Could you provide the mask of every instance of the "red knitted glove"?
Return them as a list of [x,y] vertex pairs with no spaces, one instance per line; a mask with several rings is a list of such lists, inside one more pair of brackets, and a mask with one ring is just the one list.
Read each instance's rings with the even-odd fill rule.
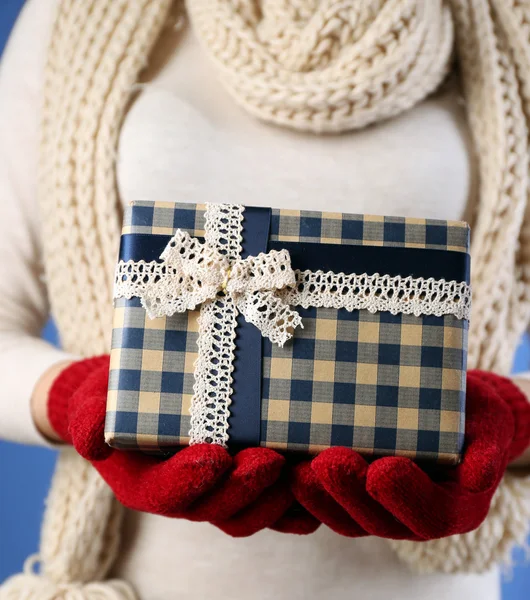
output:
[[[74,364],[59,376],[50,393],[49,414],[52,425],[65,440],[73,442],[78,451],[93,463],[124,504],[134,509],[197,520],[211,521],[230,535],[245,536],[267,527],[290,533],[311,533],[322,521],[341,534],[355,536],[371,534],[399,539],[431,539],[475,529],[486,516],[490,501],[508,462],[524,450],[530,440],[530,411],[527,400],[511,381],[486,373],[472,372],[468,379],[468,398],[466,446],[463,462],[455,470],[441,469],[432,479],[414,463],[404,458],[380,458],[369,466],[356,452],[343,448],[330,448],[313,460],[300,463],[293,471],[292,489],[300,505],[295,502],[285,480],[284,459],[274,451],[258,448],[244,450],[232,457],[219,446],[199,445],[184,449],[165,461],[137,453],[116,451],[105,445],[103,437],[108,366],[108,357],[102,357]],[[514,432],[514,413],[518,418]]]
[[91,462],[111,488],[120,502],[131,509],[199,521],[210,521],[232,536],[245,536],[276,523],[277,528],[300,533],[309,533],[315,530],[319,523],[305,511],[296,509],[295,501],[285,476],[282,472],[285,460],[281,455],[269,449],[261,448],[246,449],[232,457],[225,449],[217,445],[202,444],[184,448],[166,460],[136,452],[115,450],[104,443],[104,427],[109,364],[108,355],[77,362],[68,367],[58,376],[51,389],[48,400],[48,414],[51,425],[63,440],[72,444],[80,454]]
[[429,473],[407,458],[391,457],[380,458],[369,464],[357,453],[345,448],[332,448],[323,452],[311,462],[300,463],[294,470],[292,488],[296,497],[303,506],[317,518],[339,533],[352,537],[372,535],[397,539],[427,540],[468,532],[478,527],[487,516],[492,497],[500,482],[509,461],[523,452],[530,442],[530,404],[514,383],[491,373],[472,371],[467,377],[466,443],[462,462],[454,469],[433,467]]

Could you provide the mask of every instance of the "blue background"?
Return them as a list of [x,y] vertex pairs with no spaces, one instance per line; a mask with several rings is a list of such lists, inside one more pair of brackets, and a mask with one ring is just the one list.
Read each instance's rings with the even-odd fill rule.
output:
[[[49,486],[56,458],[56,451],[45,449],[21,446],[0,441],[0,583],[8,576],[21,570],[23,562],[28,555],[37,551],[40,527],[44,508],[44,502]],[[516,551],[514,558],[518,564],[510,578],[504,578],[502,584],[503,600],[522,600],[530,596],[530,566],[522,564],[524,560],[523,551]],[[0,6],[0,55],[22,4],[24,0],[3,0]],[[530,369],[530,340],[526,339],[519,349],[514,370],[519,371]],[[53,343],[58,344],[57,335],[52,323],[48,323],[42,335]]]

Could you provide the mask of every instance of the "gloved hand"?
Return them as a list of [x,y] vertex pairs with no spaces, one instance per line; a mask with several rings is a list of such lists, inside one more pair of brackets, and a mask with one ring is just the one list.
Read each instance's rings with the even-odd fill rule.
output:
[[526,448],[530,440],[530,408],[527,400],[511,381],[489,373],[471,372],[468,377],[466,447],[462,463],[455,469],[440,469],[433,478],[408,459],[391,457],[378,459],[370,465],[357,453],[345,448],[330,448],[314,459],[298,463],[291,471],[291,491],[286,478],[289,467],[280,455],[270,450],[258,448],[244,450],[232,457],[221,447],[206,444],[185,448],[166,460],[131,452],[113,450],[105,444],[103,438],[108,370],[108,357],[101,357],[74,364],[60,375],[52,388],[48,405],[50,421],[58,433],[94,464],[122,503],[133,509],[171,516],[211,522],[230,535],[247,536],[266,527],[289,533],[312,533],[322,521],[340,534],[356,537],[370,534],[397,539],[427,540],[476,529],[486,516],[492,496],[508,463]]
[[369,464],[357,452],[344,448],[332,448],[323,452],[312,461],[301,463],[294,469],[292,487],[297,500],[313,515],[338,533],[353,537],[372,535],[396,539],[427,540],[468,532],[478,527],[487,516],[492,497],[500,482],[508,463],[525,450],[530,442],[530,404],[514,383],[491,373],[472,371],[467,376],[466,438],[462,462],[455,468],[431,468],[429,473],[407,458],[393,457],[380,458]]
[[48,400],[48,415],[51,425],[63,440],[72,444],[81,455],[91,462],[111,488],[120,502],[131,509],[173,517],[212,522],[227,533],[236,536],[245,536],[275,524],[278,529],[286,528],[297,533],[310,533],[320,524],[304,510],[296,510],[296,504],[283,470],[285,459],[273,450],[262,448],[246,449],[232,456],[221,445],[201,444],[184,448],[166,460],[137,452],[115,450],[104,443],[104,427],[109,364],[109,356],[102,356],[73,363],[58,376],[51,388]]

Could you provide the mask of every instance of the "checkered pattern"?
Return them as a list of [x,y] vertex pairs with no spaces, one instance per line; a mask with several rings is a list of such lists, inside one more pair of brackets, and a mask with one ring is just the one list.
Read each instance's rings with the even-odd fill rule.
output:
[[465,252],[469,252],[469,226],[463,222],[450,222],[428,219],[360,215],[279,209],[273,209],[272,213],[270,237],[271,241],[322,243],[326,244],[359,245],[432,249]]
[[[141,448],[148,451],[165,449],[169,446],[186,445],[189,441],[190,418],[189,409],[193,392],[193,366],[197,356],[197,311],[165,318],[149,319],[139,300],[116,299],[114,314],[106,425],[106,439],[118,448]],[[204,205],[180,204],[164,202],[140,202],[133,202],[125,214],[122,234],[137,233],[160,235],[172,235],[178,227],[196,237],[204,237]]]
[[116,301],[114,316],[107,408],[106,432],[116,446],[133,448],[156,449],[188,443],[190,424],[189,409],[193,392],[194,374],[194,363],[197,357],[198,311],[150,320],[137,298],[129,300],[121,299]]
[[122,234],[134,233],[139,234],[173,235],[177,228],[186,231],[194,237],[204,237],[204,231],[205,213],[206,205],[163,202],[136,201],[130,203],[129,210],[125,211]]
[[330,446],[351,446],[367,455],[398,455],[449,462],[456,462],[463,441],[467,323],[452,316],[416,318],[410,315],[372,314],[367,311],[352,311],[325,309],[301,309],[305,329],[297,333],[293,342],[281,349],[264,339],[263,379],[261,436],[263,445],[278,449],[313,453]]
[[[264,338],[261,425],[261,445],[277,449],[313,453],[334,445],[352,447],[368,455],[398,455],[449,463],[457,462],[463,444],[466,359],[468,323],[450,315],[445,317],[397,315],[320,308],[300,310],[305,329],[297,329],[294,340],[281,349]],[[193,392],[193,367],[197,354],[197,312],[150,320],[136,298],[116,300],[113,334],[106,429],[107,440],[116,446],[154,451],[187,444],[190,424],[189,409]],[[467,225],[436,221],[281,210],[272,210],[271,240],[413,247],[468,251],[469,235]],[[123,233],[171,234],[179,227],[200,238],[204,235],[204,206],[166,203],[137,202],[126,214]]]

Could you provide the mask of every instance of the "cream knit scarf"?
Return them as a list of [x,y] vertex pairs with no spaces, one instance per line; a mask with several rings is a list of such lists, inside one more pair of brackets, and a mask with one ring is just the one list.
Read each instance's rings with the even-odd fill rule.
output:
[[[426,97],[444,79],[456,50],[480,174],[480,200],[473,224],[473,272],[474,302],[470,340],[470,366],[508,373],[518,340],[530,320],[530,231],[528,218],[530,82],[530,5],[524,0],[188,0],[187,9],[193,29],[216,66],[220,80],[243,108],[259,118],[280,126],[315,132],[343,132],[363,127],[407,110]],[[113,268],[118,245],[121,215],[116,186],[114,162],[120,126],[136,81],[169,15],[171,0],[60,0],[48,57],[43,118],[40,194],[49,295],[65,349],[85,356],[108,351],[111,329]],[[40,550],[41,575],[35,575],[29,563],[25,573],[9,580],[0,592],[0,598],[51,600],[122,600],[136,598],[131,586],[121,581],[102,582],[118,551],[121,509],[95,471],[71,450],[62,451],[48,502]],[[511,545],[524,539],[530,516],[530,480],[507,475],[494,501],[488,519],[475,533],[427,543],[392,542],[399,556],[419,570],[479,571],[509,557]]]

